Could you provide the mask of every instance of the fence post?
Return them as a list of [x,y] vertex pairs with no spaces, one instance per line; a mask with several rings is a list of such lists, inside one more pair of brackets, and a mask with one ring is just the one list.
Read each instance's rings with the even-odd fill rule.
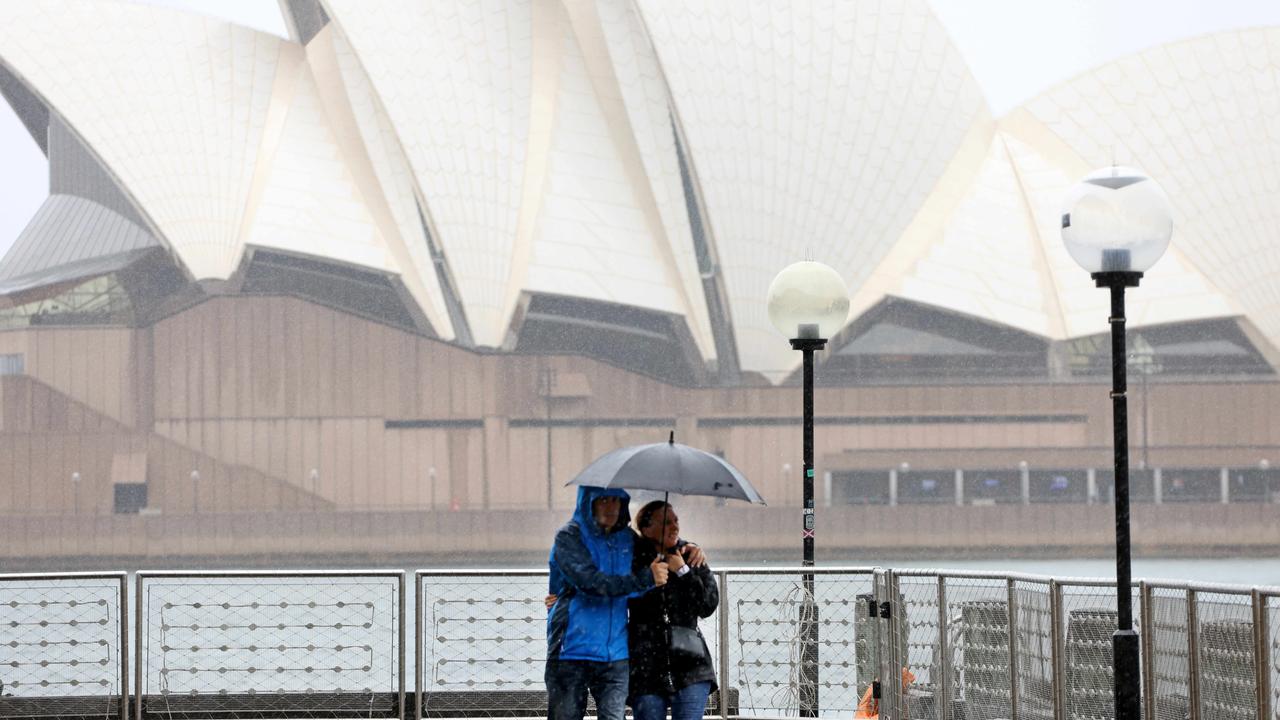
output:
[[719,697],[720,715],[724,720],[728,719],[729,669],[729,590],[728,573],[722,570],[718,572],[719,578],[719,616],[718,651],[720,663],[720,680]]
[[423,588],[425,577],[416,571],[414,578],[415,586],[415,602],[414,606],[415,618],[414,626],[415,658],[414,674],[415,672],[414,715],[415,720],[422,720],[422,710],[424,702],[422,682],[423,678],[424,642],[424,630],[422,620],[424,613],[423,603],[424,599]]
[[405,644],[406,638],[406,618],[405,614],[406,604],[405,591],[406,571],[401,571],[398,576],[398,652],[398,720],[406,720],[405,704],[406,694],[405,670],[406,652]]
[[143,574],[139,572],[135,575],[136,581],[134,602],[135,610],[135,666],[135,677],[134,714],[135,720],[142,720],[143,712],[142,706],[143,694],[143,677],[145,673],[143,662],[143,648],[144,628],[143,624],[144,590]]
[[1189,714],[1190,720],[1200,720],[1200,677],[1198,651],[1199,647],[1197,595],[1196,590],[1190,588],[1186,591],[1187,597],[1188,658],[1188,692]]
[[1266,610],[1266,599],[1258,588],[1254,588],[1251,593],[1252,606],[1256,700],[1257,718],[1270,718],[1269,700],[1270,660],[1268,649],[1268,616]]
[[937,705],[939,709],[938,720],[952,720],[953,712],[953,697],[951,661],[949,644],[948,611],[945,576],[940,574],[937,578],[938,620],[938,635],[939,661],[938,665],[940,677],[937,683],[938,691]]
[[1012,720],[1019,720],[1018,667],[1017,635],[1016,630],[1017,606],[1015,581],[1011,578],[1007,578],[1007,614],[1010,672],[1010,708]]
[[1151,589],[1145,580],[1139,582],[1139,615],[1141,678],[1141,686],[1144,697],[1142,705],[1144,717],[1148,720],[1156,720],[1155,710],[1154,679],[1155,669],[1154,646],[1154,618],[1151,608]]
[[1063,674],[1065,670],[1064,645],[1063,638],[1064,623],[1062,609],[1062,587],[1056,579],[1050,581],[1051,652],[1051,690],[1053,697],[1054,719],[1059,720],[1066,720],[1065,685],[1063,681]]
[[119,716],[122,720],[129,717],[129,701],[130,695],[128,686],[129,678],[128,615],[128,579],[127,572],[121,574],[119,587],[120,595],[120,608],[119,612],[120,624],[120,648],[118,656],[121,664],[121,694]]
[[[892,628],[881,622],[873,621],[878,636],[877,640],[879,663],[879,679],[881,691],[881,717],[896,719],[896,697],[894,693],[892,680],[893,668],[896,658]],[[891,595],[891,570],[881,569],[876,571],[873,587],[873,596],[877,615],[884,602],[888,602]]]
[[889,634],[892,662],[887,685],[882,684],[882,694],[892,699],[887,717],[898,720],[903,717],[902,711],[905,688],[902,683],[902,671],[906,666],[906,649],[899,645],[900,634],[898,630],[898,624],[905,609],[899,601],[901,595],[898,576],[891,568],[887,573],[887,585],[890,616],[886,623]]

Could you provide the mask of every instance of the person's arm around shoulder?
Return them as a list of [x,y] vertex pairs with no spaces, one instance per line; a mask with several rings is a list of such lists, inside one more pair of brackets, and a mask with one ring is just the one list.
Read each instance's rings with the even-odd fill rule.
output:
[[699,617],[706,618],[715,612],[719,604],[718,584],[705,559],[705,555],[696,545],[701,563],[698,567],[685,562],[686,549],[690,546],[685,544],[677,553],[670,556],[668,560],[673,580],[672,584],[676,591],[681,593]]
[[580,535],[581,530],[575,525],[570,525],[558,531],[554,545],[553,556],[557,565],[569,583],[581,592],[602,596],[628,595],[667,582],[666,564],[657,562],[630,575],[609,575],[598,569]]

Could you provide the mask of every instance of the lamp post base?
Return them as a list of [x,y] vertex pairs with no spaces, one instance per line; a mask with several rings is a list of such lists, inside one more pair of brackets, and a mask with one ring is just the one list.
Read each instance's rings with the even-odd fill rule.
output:
[[1115,715],[1116,720],[1141,720],[1140,668],[1139,661],[1139,636],[1133,629],[1121,629],[1113,633],[1114,681]]

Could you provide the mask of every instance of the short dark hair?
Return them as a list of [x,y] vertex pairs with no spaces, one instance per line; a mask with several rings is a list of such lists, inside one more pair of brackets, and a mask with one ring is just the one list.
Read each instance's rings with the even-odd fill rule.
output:
[[648,527],[652,524],[653,517],[659,510],[671,507],[670,503],[662,500],[653,500],[642,507],[638,512],[635,519],[636,525],[639,530]]

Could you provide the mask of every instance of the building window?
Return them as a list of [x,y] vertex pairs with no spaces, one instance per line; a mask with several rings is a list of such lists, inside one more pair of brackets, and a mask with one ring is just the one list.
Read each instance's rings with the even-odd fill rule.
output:
[[954,471],[940,470],[900,470],[898,474],[897,500],[899,504],[940,504],[953,503],[955,499]]
[[998,470],[966,470],[964,476],[964,489],[966,501],[971,504],[982,505],[1017,503],[1022,502],[1021,483],[1021,473],[1016,470]]
[[1088,493],[1087,470],[1050,469],[1048,470],[1033,470],[1029,472],[1029,488],[1030,500],[1034,503],[1051,502],[1084,503],[1089,500]]
[[24,354],[19,353],[13,354],[0,354],[0,375],[20,375],[25,373],[24,362]]
[[849,471],[847,472],[833,472],[832,477],[832,504],[849,505],[884,505],[890,502],[890,474],[886,471]]
[[1162,472],[1162,498],[1165,503],[1186,502],[1195,502],[1210,503],[1219,502],[1221,498],[1221,471],[1216,468],[1164,468]]

